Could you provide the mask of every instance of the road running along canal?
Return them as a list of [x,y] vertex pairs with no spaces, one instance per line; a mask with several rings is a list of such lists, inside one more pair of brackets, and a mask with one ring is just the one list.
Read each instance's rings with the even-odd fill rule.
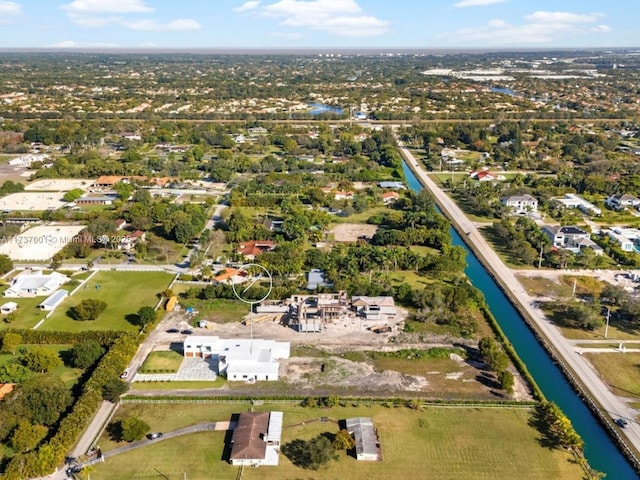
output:
[[[465,272],[471,283],[483,293],[486,302],[497,322],[547,399],[557,404],[571,421],[574,427],[583,440],[585,455],[592,468],[606,474],[606,479],[617,480],[636,480],[640,478],[626,458],[619,450],[592,413],[580,398],[546,351],[540,344],[529,328],[525,321],[475,255],[467,246],[452,226],[450,230],[454,245],[462,246],[467,252],[467,265]],[[423,190],[422,186],[408,166],[403,162],[403,170],[409,188],[415,191]]]

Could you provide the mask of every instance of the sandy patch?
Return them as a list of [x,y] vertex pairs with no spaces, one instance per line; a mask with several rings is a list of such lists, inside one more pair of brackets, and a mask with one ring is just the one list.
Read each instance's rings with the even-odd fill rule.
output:
[[94,181],[89,179],[45,179],[43,180],[38,180],[30,184],[25,186],[25,190],[30,191],[49,191],[56,192],[61,191],[65,192],[77,188],[85,190],[93,185]]
[[65,226],[59,225],[45,225],[31,228],[20,234],[10,239],[0,246],[0,254],[6,254],[13,260],[21,261],[32,260],[36,261],[49,260],[68,243],[72,241],[73,237],[86,227],[82,225]]
[[55,210],[62,207],[67,203],[63,201],[64,192],[48,192],[44,193],[28,192],[21,192],[8,195],[0,199],[0,211],[32,211]]
[[379,226],[364,224],[352,224],[347,223],[343,224],[337,224],[332,231],[335,241],[346,242],[357,241],[359,238],[364,237],[370,239],[376,232]]

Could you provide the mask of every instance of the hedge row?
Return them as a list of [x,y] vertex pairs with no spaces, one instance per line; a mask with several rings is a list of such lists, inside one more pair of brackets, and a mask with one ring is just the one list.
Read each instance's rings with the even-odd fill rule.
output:
[[482,309],[484,315],[497,337],[498,337],[506,352],[518,370],[530,385],[533,391],[534,397],[541,401],[547,400],[544,395],[531,375],[524,363],[517,354],[514,348],[504,333],[502,329],[484,301],[480,308]]
[[[84,386],[82,395],[78,399],[69,414],[62,420],[56,433],[47,444],[42,445],[36,452],[24,455],[18,455],[12,459],[6,468],[4,478],[8,480],[22,480],[26,478],[50,474],[55,468],[63,463],[66,455],[75,443],[94,415],[102,400],[102,386],[110,381],[119,378],[138,348],[138,336],[128,333],[119,333],[108,352],[105,354]],[[64,336],[64,332],[52,332],[50,333],[62,333],[59,338]]]
[[0,344],[5,334],[10,333],[16,333],[20,335],[25,344],[51,345],[52,344],[70,344],[83,343],[89,341],[95,341],[105,347],[110,345],[123,334],[122,332],[114,331],[92,331],[74,332],[52,331],[25,329],[8,329],[0,332]]

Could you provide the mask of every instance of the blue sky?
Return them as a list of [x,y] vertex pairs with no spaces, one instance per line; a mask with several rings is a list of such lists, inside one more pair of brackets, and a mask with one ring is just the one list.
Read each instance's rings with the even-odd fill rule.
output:
[[640,11],[640,3],[627,0],[530,0],[181,0],[0,0],[0,48],[92,47],[223,48],[297,48],[351,47],[476,48],[623,47],[640,47],[640,30],[636,26]]

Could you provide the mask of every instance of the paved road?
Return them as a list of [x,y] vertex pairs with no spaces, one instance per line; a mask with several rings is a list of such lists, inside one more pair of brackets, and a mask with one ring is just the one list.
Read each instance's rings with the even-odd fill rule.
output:
[[535,322],[538,329],[550,341],[565,364],[569,366],[606,413],[614,418],[623,417],[629,421],[629,427],[621,431],[638,452],[640,450],[640,425],[635,420],[637,412],[628,406],[626,402],[612,393],[601,376],[583,356],[576,353],[576,348],[561,334],[560,330],[545,318],[541,311],[532,306],[532,299],[521,285],[513,271],[506,266],[473,224],[448,195],[439,188],[422,169],[410,151],[400,143],[400,147],[410,167],[425,188],[431,192],[442,209],[467,235],[468,241],[474,244],[485,265],[490,265],[495,276],[500,279],[502,284],[516,300],[523,311]]

